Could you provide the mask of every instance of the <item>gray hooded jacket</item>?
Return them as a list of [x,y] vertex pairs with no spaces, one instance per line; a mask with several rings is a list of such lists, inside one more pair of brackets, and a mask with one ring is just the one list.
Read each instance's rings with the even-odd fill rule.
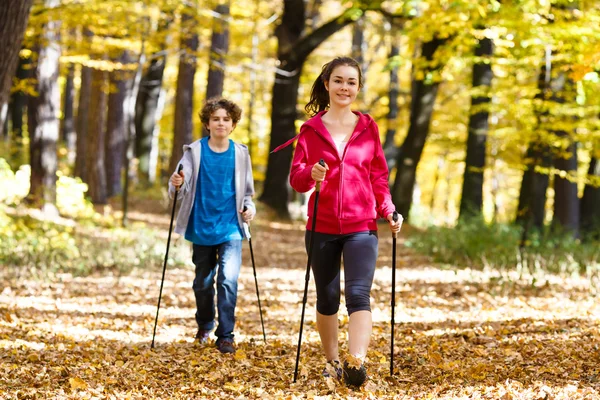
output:
[[[201,157],[201,150],[200,139],[188,145],[184,145],[183,150],[184,154],[177,167],[183,164],[184,182],[181,187],[178,196],[178,201],[181,200],[181,206],[178,213],[175,232],[179,234],[184,235],[186,231],[188,222],[195,199],[197,181]],[[254,185],[252,173],[250,157],[248,151],[247,146],[240,144],[234,142],[235,149],[235,182],[236,212],[239,225],[243,235],[246,237],[246,233],[243,227],[243,222],[239,211],[245,206],[254,213],[256,209],[252,197],[254,194]],[[173,199],[176,189],[169,181],[169,197]]]

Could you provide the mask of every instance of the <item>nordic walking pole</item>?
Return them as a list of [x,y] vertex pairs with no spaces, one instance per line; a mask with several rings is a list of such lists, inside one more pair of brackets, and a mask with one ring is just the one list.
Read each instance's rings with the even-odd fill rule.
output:
[[[158,318],[164,281],[167,263],[171,236],[176,205],[177,201],[177,196],[179,191],[179,187],[177,187],[174,196],[170,224],[168,237],[166,251],[163,268],[158,302],[156,315],[151,346],[152,350],[154,347],[155,337]],[[183,165],[180,164],[178,168],[178,175],[183,170]]]
[[[260,317],[262,329],[263,338],[266,345],[266,335],[264,325],[262,309],[260,300],[258,283],[255,265],[251,236],[248,223],[244,222],[243,224],[246,236],[248,239],[251,257],[253,271],[258,302]],[[243,211],[245,212],[248,208],[244,205]]]
[[[310,269],[314,239],[317,216],[317,207],[321,186],[321,182],[316,182],[315,193],[315,198],[312,219],[312,225],[309,242],[307,266],[306,268],[305,283],[300,327],[295,367],[293,383],[295,383],[297,379],[298,370],[300,353],[302,337],[304,316],[307,297],[308,286],[310,277]],[[320,166],[325,166],[324,160],[322,158],[319,162]]]
[[[392,287],[391,310],[391,346],[390,371],[390,375],[394,374],[393,368],[394,362],[394,327],[395,323],[394,319],[395,311],[395,283],[396,261],[396,245],[397,235],[395,231],[393,234],[392,261]],[[395,210],[393,213],[393,221],[396,222],[398,221],[398,214]]]

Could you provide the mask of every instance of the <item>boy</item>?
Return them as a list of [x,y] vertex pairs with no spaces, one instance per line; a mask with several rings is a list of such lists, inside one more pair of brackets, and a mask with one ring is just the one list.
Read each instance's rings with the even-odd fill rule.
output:
[[182,203],[178,214],[175,232],[182,234],[194,245],[192,259],[195,266],[195,278],[193,284],[197,310],[195,317],[199,328],[195,338],[201,343],[207,343],[209,336],[215,325],[214,279],[217,274],[217,298],[218,324],[215,333],[216,345],[221,353],[235,353],[234,338],[235,311],[237,296],[237,284],[241,263],[241,242],[244,236],[243,223],[252,220],[255,214],[255,206],[252,200],[254,185],[249,154],[246,146],[234,142],[228,137],[239,121],[242,112],[239,106],[226,99],[209,99],[201,110],[199,118],[211,135],[183,147],[184,154],[178,165],[184,165],[181,173],[174,172],[169,181],[169,194],[172,199],[178,187]]

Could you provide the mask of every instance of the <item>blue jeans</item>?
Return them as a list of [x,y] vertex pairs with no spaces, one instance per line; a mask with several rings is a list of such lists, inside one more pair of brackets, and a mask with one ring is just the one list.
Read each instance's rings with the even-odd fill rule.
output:
[[224,339],[233,339],[233,333],[235,321],[235,310],[237,298],[237,284],[241,263],[241,250],[242,244],[241,240],[233,240],[216,245],[204,246],[193,244],[193,252],[192,259],[195,266],[195,278],[193,284],[197,310],[196,319],[199,329],[211,331],[215,325],[215,291],[214,278],[217,273],[217,298],[218,326],[215,333],[218,341]]

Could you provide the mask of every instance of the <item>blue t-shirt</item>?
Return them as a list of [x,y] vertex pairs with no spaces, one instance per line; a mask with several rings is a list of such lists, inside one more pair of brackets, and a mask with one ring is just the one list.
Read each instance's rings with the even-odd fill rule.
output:
[[242,236],[237,217],[237,211],[235,193],[235,147],[233,141],[229,139],[229,148],[225,152],[219,153],[212,151],[208,144],[208,137],[201,139],[201,159],[194,203],[184,238],[195,244],[207,246],[218,244],[233,240],[241,240]]

